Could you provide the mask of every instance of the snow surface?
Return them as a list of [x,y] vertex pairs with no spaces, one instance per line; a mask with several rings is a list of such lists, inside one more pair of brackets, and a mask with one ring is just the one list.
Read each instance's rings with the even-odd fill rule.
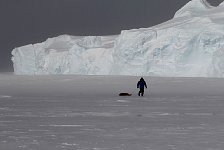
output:
[[[211,78],[170,78],[144,77],[149,87],[145,92],[145,97],[137,97],[136,84],[140,77],[126,76],[74,76],[70,75],[26,76],[15,76],[11,74],[0,74],[0,149],[3,150],[103,150],[223,150],[224,144],[223,140],[224,138],[224,80]],[[119,92],[129,92],[134,95],[130,97],[118,97]]]
[[42,74],[71,74],[94,75],[141,75],[160,76],[183,77],[224,77],[224,14],[223,3],[216,7],[211,6],[206,0],[192,0],[179,10],[175,14],[173,19],[153,27],[129,30],[122,31],[120,35],[110,36],[91,36],[83,37],[64,35],[57,37],[48,39],[47,41],[40,43],[16,48],[12,51],[15,74],[25,75]]

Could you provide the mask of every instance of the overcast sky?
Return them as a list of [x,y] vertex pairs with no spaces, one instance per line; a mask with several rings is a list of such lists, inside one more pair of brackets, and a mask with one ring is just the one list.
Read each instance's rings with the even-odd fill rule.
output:
[[[32,44],[44,41],[49,37],[54,37],[62,34],[77,35],[104,35],[119,34],[121,30],[145,27],[149,27],[166,21],[172,18],[175,12],[188,2],[189,0],[0,0],[0,71],[13,71],[11,59],[11,52],[13,48],[29,44]],[[208,0],[212,5],[216,6],[224,0]]]

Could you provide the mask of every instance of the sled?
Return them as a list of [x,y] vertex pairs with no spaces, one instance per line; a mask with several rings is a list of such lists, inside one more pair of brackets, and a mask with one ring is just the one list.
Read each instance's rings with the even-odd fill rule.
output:
[[120,93],[119,96],[131,96],[133,94],[127,93]]

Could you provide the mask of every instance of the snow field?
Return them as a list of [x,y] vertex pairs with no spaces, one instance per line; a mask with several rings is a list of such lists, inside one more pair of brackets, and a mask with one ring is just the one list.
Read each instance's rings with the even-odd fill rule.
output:
[[[176,149],[180,150],[222,150],[224,146],[223,138],[224,128],[224,96],[223,91],[224,83],[224,79],[206,78],[166,78],[144,77],[150,89],[146,89],[144,97],[137,97],[136,84],[140,77],[128,76],[74,76],[70,75],[62,76],[17,76],[6,74],[0,74],[0,144],[1,150],[10,150],[14,149],[25,150],[59,150],[63,149],[70,150],[163,150],[172,150]],[[119,92],[133,92],[133,96],[129,97],[118,97]]]

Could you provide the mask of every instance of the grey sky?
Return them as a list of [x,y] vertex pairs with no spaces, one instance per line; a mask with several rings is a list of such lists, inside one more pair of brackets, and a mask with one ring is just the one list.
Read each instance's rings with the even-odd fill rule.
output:
[[[191,0],[0,0],[0,71],[13,71],[11,59],[11,52],[13,48],[29,44],[32,44],[44,41],[49,37],[54,37],[61,34],[80,35],[102,35],[119,34],[121,30],[144,27],[149,27],[171,19],[176,11]],[[222,2],[224,0],[208,0],[211,4],[215,6]]]

